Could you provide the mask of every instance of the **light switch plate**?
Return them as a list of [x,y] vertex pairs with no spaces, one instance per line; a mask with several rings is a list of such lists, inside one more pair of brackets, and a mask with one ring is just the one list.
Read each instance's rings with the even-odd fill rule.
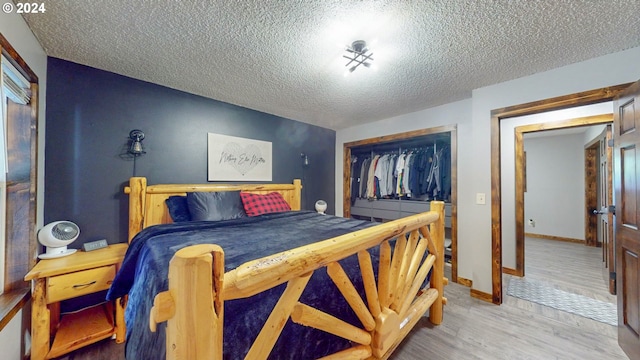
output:
[[476,196],[476,204],[481,205],[485,205],[486,203],[486,198],[485,193],[477,193]]
[[105,238],[97,241],[85,242],[83,245],[83,250],[86,252],[95,250],[103,248],[107,248],[108,244]]

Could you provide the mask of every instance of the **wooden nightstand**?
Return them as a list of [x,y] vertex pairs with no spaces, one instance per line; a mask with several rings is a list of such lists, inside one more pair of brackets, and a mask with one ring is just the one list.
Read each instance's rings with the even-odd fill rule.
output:
[[[102,249],[89,252],[79,251],[71,255],[59,258],[39,261],[36,265],[25,277],[25,281],[33,280],[32,299],[32,331],[31,360],[37,360],[54,358],[79,348],[109,337],[115,334],[117,343],[123,342],[125,329],[124,322],[123,302],[118,299],[115,303],[115,320],[114,316],[114,304],[108,303],[88,308],[75,313],[60,316],[60,301],[108,289],[120,266],[127,248],[127,244],[115,244]],[[53,345],[49,344],[53,337]]]

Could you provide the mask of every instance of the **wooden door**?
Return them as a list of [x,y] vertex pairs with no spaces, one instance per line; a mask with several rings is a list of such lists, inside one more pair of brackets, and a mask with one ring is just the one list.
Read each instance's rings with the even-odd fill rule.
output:
[[615,236],[618,310],[618,341],[621,347],[631,359],[640,359],[640,260],[640,212],[638,208],[640,204],[640,194],[637,189],[640,181],[640,81],[635,83],[617,97],[614,102],[614,170],[616,214],[615,219]]
[[613,212],[608,211],[608,207],[613,204],[612,165],[612,149],[609,144],[612,137],[611,126],[607,125],[605,132],[599,143],[599,151],[600,157],[599,168],[599,175],[600,179],[599,184],[598,198],[599,220],[599,241],[602,245],[605,276],[611,294],[616,294],[615,275],[615,255],[613,237],[613,230],[614,226],[613,217]]

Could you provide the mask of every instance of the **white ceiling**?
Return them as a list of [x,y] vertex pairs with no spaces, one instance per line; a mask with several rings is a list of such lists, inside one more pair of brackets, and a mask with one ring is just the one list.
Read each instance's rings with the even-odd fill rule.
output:
[[[333,129],[339,129],[415,111],[470,97],[474,89],[634,47],[640,46],[640,0],[454,0],[408,1],[266,0],[182,1],[160,0],[108,0],[104,1],[70,0],[45,1],[46,13],[24,16],[48,55],[276,115]],[[378,70],[360,68],[345,78],[344,46],[359,38],[369,42]]]

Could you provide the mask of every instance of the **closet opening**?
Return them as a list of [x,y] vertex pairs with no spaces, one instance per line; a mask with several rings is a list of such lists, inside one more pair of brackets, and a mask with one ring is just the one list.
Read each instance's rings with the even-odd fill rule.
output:
[[433,200],[445,201],[445,260],[451,267],[451,280],[457,283],[457,125],[451,125],[418,130],[345,143],[344,150],[343,216],[381,222],[395,219],[430,210],[429,202]]

